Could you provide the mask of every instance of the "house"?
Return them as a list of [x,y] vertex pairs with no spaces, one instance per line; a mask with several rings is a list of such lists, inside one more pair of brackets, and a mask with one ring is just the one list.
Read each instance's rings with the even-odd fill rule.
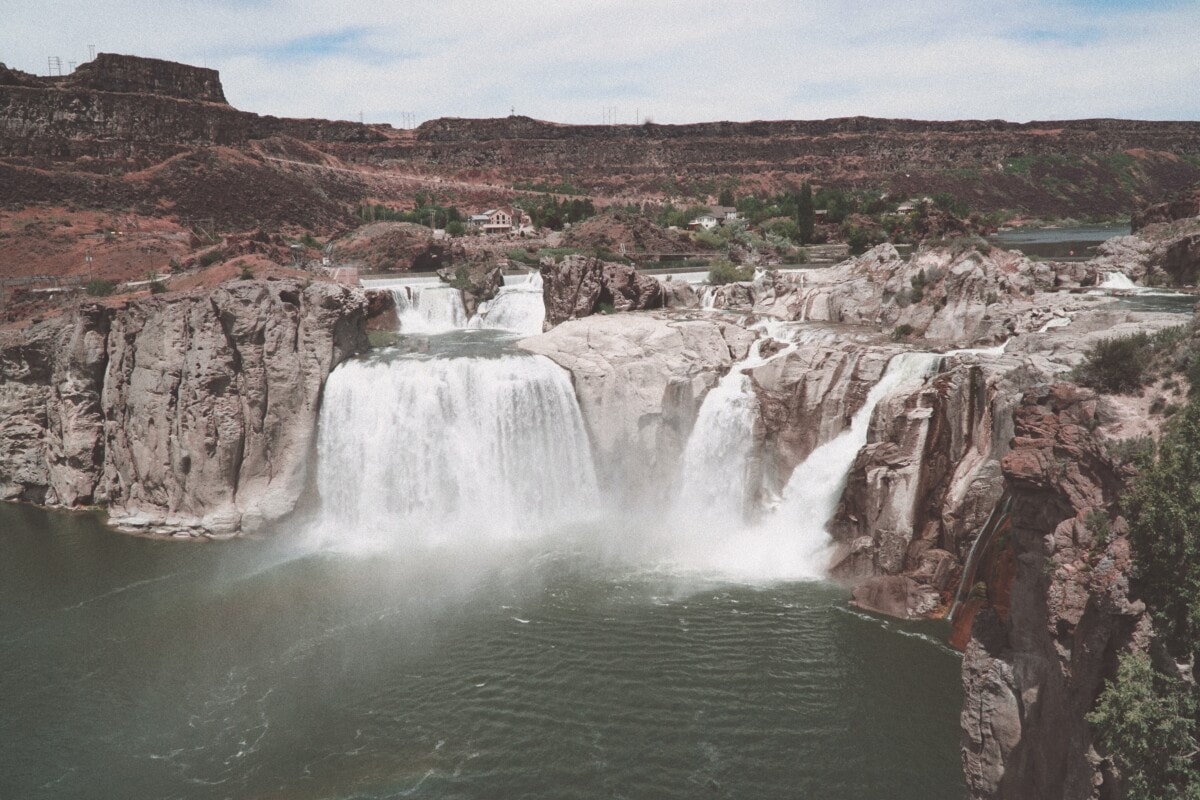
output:
[[468,219],[469,226],[480,230],[484,233],[509,233],[513,228],[511,213],[503,209],[490,209],[478,214],[473,215]]
[[740,220],[742,215],[733,207],[716,205],[709,207],[709,211],[698,216],[689,223],[688,228],[692,230],[702,229],[711,230],[719,225],[723,225]]

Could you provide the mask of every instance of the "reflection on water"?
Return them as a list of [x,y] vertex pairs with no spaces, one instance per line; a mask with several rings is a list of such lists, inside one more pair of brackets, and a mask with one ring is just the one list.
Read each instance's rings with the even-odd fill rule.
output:
[[1049,228],[1022,228],[999,232],[987,238],[990,242],[1003,248],[1020,250],[1027,255],[1060,260],[1085,260],[1094,256],[1097,245],[1111,237],[1129,235],[1131,231],[1129,223],[1107,224]]
[[958,659],[936,644],[945,634],[938,624],[907,625],[844,612],[843,591],[820,583],[739,586],[687,578],[625,561],[610,537],[636,535],[624,526],[559,531],[547,538],[467,547],[414,548],[359,556],[294,552],[289,536],[211,544],[165,542],[111,533],[95,517],[0,505],[0,797],[375,798],[394,797],[913,798],[955,798],[964,795],[957,757]]

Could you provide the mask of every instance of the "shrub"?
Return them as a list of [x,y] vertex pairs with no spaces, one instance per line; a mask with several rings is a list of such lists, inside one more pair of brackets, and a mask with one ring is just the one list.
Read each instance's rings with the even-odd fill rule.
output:
[[1142,597],[1153,610],[1156,630],[1173,653],[1188,653],[1200,639],[1200,536],[1200,494],[1194,490],[1200,483],[1200,401],[1192,400],[1176,415],[1159,444],[1158,460],[1144,468],[1123,500],[1129,523],[1129,540],[1133,550]]
[[464,234],[466,229],[464,223],[457,220],[453,220],[448,222],[445,228],[447,235],[452,236],[460,236]]
[[117,284],[111,280],[101,279],[94,279],[87,282],[84,286],[85,291],[89,296],[98,297],[103,297],[111,295],[115,290]]
[[1197,744],[1194,737],[1196,702],[1182,683],[1156,671],[1148,654],[1133,651],[1120,657],[1116,679],[1107,683],[1087,721],[1095,727],[1099,741],[1120,772],[1127,800],[1167,800],[1171,798],[1194,798],[1200,795],[1200,779],[1193,762]]
[[245,280],[253,280],[255,277],[254,273],[249,266],[243,266],[240,275],[240,279]]
[[740,267],[727,260],[719,260],[712,264],[708,278],[709,283],[715,285],[722,285],[737,282],[751,280],[754,272],[752,267]]
[[198,261],[200,267],[207,267],[223,259],[225,255],[224,251],[220,249],[213,249],[201,255]]
[[895,327],[892,333],[892,339],[898,341],[910,337],[914,332],[914,328],[908,324],[902,324]]
[[165,293],[167,289],[166,285],[160,281],[155,280],[150,282],[149,287],[151,294],[158,294]]
[[1151,355],[1151,338],[1148,334],[1140,332],[1128,336],[1109,338],[1096,343],[1087,354],[1083,363],[1075,371],[1073,376],[1078,383],[1107,393],[1135,393],[1146,381],[1147,363]]

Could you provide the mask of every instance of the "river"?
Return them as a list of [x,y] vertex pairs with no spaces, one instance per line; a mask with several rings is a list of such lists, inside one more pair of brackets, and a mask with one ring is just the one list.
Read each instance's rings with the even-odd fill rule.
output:
[[[958,754],[959,657],[945,646],[946,625],[883,620],[848,609],[845,589],[811,577],[812,554],[795,543],[822,534],[812,517],[830,513],[830,464],[848,470],[862,425],[809,458],[823,488],[798,487],[788,519],[775,518],[767,536],[709,514],[651,519],[606,505],[606,487],[597,485],[568,377],[547,359],[518,353],[503,335],[487,328],[410,340],[343,365],[330,378],[321,424],[316,487],[298,514],[269,535],[216,543],[185,543],[124,535],[107,529],[99,514],[0,506],[0,798],[819,798],[826,800],[957,800],[965,795]],[[738,417],[709,408],[696,429],[726,430]],[[700,480],[715,446],[690,448],[688,472]],[[738,404],[738,374],[711,401]]]

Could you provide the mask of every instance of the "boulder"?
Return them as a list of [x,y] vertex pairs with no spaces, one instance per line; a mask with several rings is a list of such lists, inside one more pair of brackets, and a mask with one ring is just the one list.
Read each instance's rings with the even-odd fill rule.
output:
[[584,317],[598,312],[606,305],[617,311],[632,311],[662,308],[666,299],[662,285],[657,279],[640,274],[630,265],[602,261],[598,259],[579,255],[571,255],[557,262],[551,259],[543,259],[540,268],[546,312],[546,326],[552,327],[566,320]]

